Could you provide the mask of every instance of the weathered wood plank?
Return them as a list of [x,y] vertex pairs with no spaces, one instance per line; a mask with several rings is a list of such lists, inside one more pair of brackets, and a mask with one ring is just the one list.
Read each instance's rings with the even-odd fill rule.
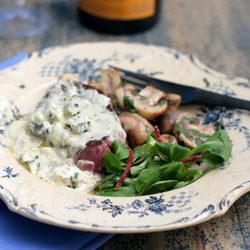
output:
[[116,235],[102,246],[99,250],[129,249],[134,250],[141,249],[145,250],[158,249],[164,249],[173,250],[177,249],[186,250],[192,249],[193,250],[199,250],[203,249],[210,250],[220,249],[227,250],[250,249],[249,239],[250,233],[249,229],[250,221],[249,217],[250,211],[249,204],[250,194],[249,193],[241,197],[229,211],[223,216],[211,220],[196,226],[186,228],[182,229],[156,233],[142,234],[128,234]]
[[76,17],[76,10],[74,1],[59,0],[55,1],[49,1],[36,0],[27,2],[37,5],[47,10],[51,15],[53,19],[51,28],[45,33],[38,36],[25,39],[20,39],[0,38],[0,61],[5,60],[24,50],[31,52],[35,50],[40,50],[46,47],[62,44],[95,41],[117,41],[147,43],[157,44],[175,48],[184,52],[197,55],[204,63],[219,71],[232,76],[241,76],[250,78],[250,74],[248,69],[250,64],[250,4],[248,0],[241,0],[240,2],[232,0],[216,0],[204,1],[196,0],[192,1],[178,0],[174,0],[162,1],[161,16],[159,23],[153,28],[146,32],[129,36],[116,36],[97,33],[79,24]]

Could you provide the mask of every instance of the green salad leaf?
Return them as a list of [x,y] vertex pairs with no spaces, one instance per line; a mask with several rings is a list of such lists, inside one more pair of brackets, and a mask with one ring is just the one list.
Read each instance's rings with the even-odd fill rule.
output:
[[154,132],[148,136],[144,145],[133,148],[134,158],[128,174],[121,187],[117,189],[116,186],[122,175],[128,162],[129,154],[128,148],[118,141],[113,142],[112,152],[106,153],[104,158],[104,162],[108,175],[100,181],[99,190],[97,194],[103,196],[132,196],[147,195],[166,191],[183,187],[199,179],[203,174],[202,170],[198,168],[192,169],[191,164],[196,161],[201,161],[212,167],[218,167],[229,159],[232,151],[232,145],[228,135],[225,130],[220,130],[203,142],[193,150],[176,144],[170,144],[156,141]]
[[228,135],[225,130],[219,130],[210,137],[209,139],[199,146],[191,151],[189,155],[190,156],[194,155],[200,152],[205,151],[202,155],[203,156],[201,160],[207,164],[208,165],[214,167],[218,167],[229,159],[230,156],[232,151],[232,144]]
[[101,196],[105,196],[122,197],[127,197],[136,196],[135,191],[136,190],[132,187],[120,187],[117,191],[115,188],[100,190],[102,191],[100,191],[96,193]]
[[124,166],[123,168],[120,160],[118,156],[117,155],[110,152],[109,152],[105,154],[104,159],[104,164],[106,168],[106,171],[109,173],[119,173],[124,171]]
[[115,140],[112,146],[112,148],[114,153],[120,160],[127,159],[129,156],[129,151],[126,146],[119,141]]

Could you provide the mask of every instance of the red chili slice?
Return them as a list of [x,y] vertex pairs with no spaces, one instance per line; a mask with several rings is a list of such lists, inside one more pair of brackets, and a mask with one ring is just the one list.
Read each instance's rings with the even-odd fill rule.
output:
[[179,160],[184,163],[185,163],[198,160],[202,158],[202,155],[194,155],[194,156],[181,159]]
[[162,137],[161,139],[160,132],[158,126],[154,126],[154,127],[156,134],[156,139],[158,142],[162,142]]
[[119,189],[127,177],[129,173],[131,166],[132,166],[134,154],[132,150],[126,145],[127,149],[128,147],[129,152],[129,156],[127,164],[125,169],[122,175],[115,188],[117,190]]
[[169,158],[167,156],[160,152],[154,152],[159,154],[166,158]]

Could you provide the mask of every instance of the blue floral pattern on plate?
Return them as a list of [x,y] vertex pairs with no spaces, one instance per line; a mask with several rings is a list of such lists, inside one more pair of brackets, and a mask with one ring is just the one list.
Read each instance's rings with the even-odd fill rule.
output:
[[3,136],[4,130],[11,122],[19,116],[20,109],[16,106],[12,100],[10,100],[9,103],[8,107],[10,110],[12,115],[9,117],[7,116],[7,112],[10,111],[6,108],[4,108],[0,106],[0,147],[6,147],[5,143],[1,140],[1,136]]
[[5,173],[6,174],[1,177],[3,178],[15,178],[20,175],[18,174],[20,173],[13,173],[13,168],[12,168],[8,166],[9,167],[7,167],[4,169],[3,170]]
[[[89,204],[94,205],[98,208],[101,209],[114,217],[121,215],[125,212],[129,214],[135,214],[139,217],[149,216],[149,213],[153,213],[161,215],[164,213],[180,213],[184,210],[188,210],[192,208],[187,206],[190,203],[191,199],[198,195],[198,193],[194,194],[192,191],[188,193],[182,191],[179,196],[174,195],[167,201],[163,199],[164,195],[159,195],[161,197],[151,196],[143,201],[138,199],[133,200],[131,204],[126,204],[126,206],[120,205],[115,205],[110,199],[106,199],[98,203],[96,199],[92,198],[88,199],[89,200]],[[84,212],[90,207],[83,204],[79,204],[81,205],[69,208],[70,209],[76,209]]]

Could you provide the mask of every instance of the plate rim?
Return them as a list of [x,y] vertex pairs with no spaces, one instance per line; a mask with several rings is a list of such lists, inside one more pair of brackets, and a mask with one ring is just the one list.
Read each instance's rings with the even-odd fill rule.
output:
[[[123,230],[116,226],[117,227],[107,229],[103,229],[98,227],[93,227],[83,228],[73,223],[72,224],[64,223],[54,222],[50,220],[46,221],[40,218],[35,218],[30,214],[21,210],[14,206],[12,204],[3,194],[4,187],[0,184],[0,197],[11,211],[18,213],[26,217],[42,222],[53,225],[74,229],[86,231],[98,232],[121,233],[133,233],[152,232],[156,232],[169,230],[191,226],[196,225],[197,222],[189,222],[176,226],[168,227],[154,228],[144,228],[138,230],[138,228],[134,229],[129,229],[129,232]],[[226,213],[235,201],[240,197],[246,193],[250,191],[250,180],[249,180],[235,188],[224,196],[224,197],[220,202],[220,204],[224,202],[223,209],[220,210],[208,217],[201,219],[198,223],[201,223],[222,215]],[[12,72],[27,67],[27,63],[33,61],[28,59],[37,58],[37,56],[45,51],[52,49],[57,49],[65,48],[63,44],[58,46],[54,46],[44,49],[39,52],[32,52],[27,60],[23,61],[18,65],[5,70],[0,73],[0,76],[11,73]],[[157,48],[165,49],[169,49],[173,51],[179,52],[178,50],[170,48],[163,46],[161,46],[150,44],[128,43],[118,42],[95,42],[101,44],[123,44],[131,46],[134,44],[146,46],[151,46]],[[94,43],[72,43],[74,44],[69,44],[65,47],[69,47],[77,45],[79,46],[81,45],[92,44]],[[222,74],[222,77],[227,77],[226,75]],[[197,57],[197,62],[201,63]],[[135,198],[136,197],[131,197],[131,200]],[[186,52],[185,55],[190,56]],[[206,68],[210,69],[210,68],[205,65]],[[216,72],[220,75],[222,73]],[[247,81],[249,79],[244,79]],[[229,203],[227,202],[229,199]],[[199,215],[195,215],[195,217]],[[196,58],[195,56],[192,57]]]

